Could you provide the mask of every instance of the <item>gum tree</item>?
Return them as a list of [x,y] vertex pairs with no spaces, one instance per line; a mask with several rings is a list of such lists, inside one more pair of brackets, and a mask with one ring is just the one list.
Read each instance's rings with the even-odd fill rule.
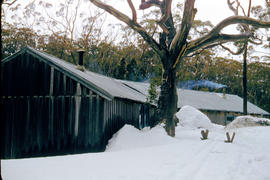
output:
[[222,33],[222,30],[227,27],[234,24],[244,24],[260,28],[266,28],[270,27],[270,22],[266,22],[243,16],[232,16],[225,19],[215,26],[207,33],[195,39],[190,39],[190,33],[197,10],[194,6],[196,0],[185,0],[181,23],[177,29],[175,26],[171,9],[172,5],[172,0],[142,0],[139,9],[144,10],[154,6],[160,8],[160,19],[156,21],[157,25],[161,28],[158,39],[153,38],[137,21],[137,12],[131,0],[126,0],[132,12],[132,18],[129,17],[113,7],[99,0],[90,0],[93,4],[109,13],[127,25],[142,36],[142,37],[156,53],[162,63],[162,68],[163,72],[162,77],[162,82],[160,95],[158,101],[157,117],[159,122],[161,121],[165,123],[165,129],[168,135],[175,136],[175,120],[174,116],[177,110],[177,104],[176,79],[178,71],[180,67],[180,62],[185,59],[185,57],[197,54],[206,49],[221,45],[222,44],[228,42],[233,42],[241,40],[245,40],[253,37],[253,34],[247,31],[239,34],[228,34]]

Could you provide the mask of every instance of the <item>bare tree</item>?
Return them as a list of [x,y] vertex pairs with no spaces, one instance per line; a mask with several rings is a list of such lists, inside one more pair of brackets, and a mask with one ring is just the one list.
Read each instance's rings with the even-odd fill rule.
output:
[[[74,53],[79,46],[84,46],[82,47],[87,48],[103,37],[101,30],[104,22],[105,18],[101,12],[95,10],[90,6],[94,6],[89,2],[83,4],[83,0],[79,0],[75,1],[66,0],[62,2],[50,3],[46,1],[40,1],[36,3],[43,11],[39,12],[35,11],[31,12],[32,14],[31,18],[37,18],[38,20],[35,25],[36,29],[38,27],[43,31],[40,33],[46,34],[50,34],[51,40],[55,39],[63,45],[63,46],[56,47],[56,52],[59,53],[58,57],[65,59],[75,64],[76,64],[77,59]],[[88,7],[89,11],[85,11],[82,4],[86,7]],[[54,48],[51,45],[47,46],[49,49]]]
[[165,128],[169,136],[175,136],[175,124],[174,115],[177,110],[176,75],[180,67],[180,63],[185,57],[194,55],[199,51],[217,46],[223,43],[230,42],[234,42],[240,40],[245,40],[252,37],[251,33],[247,31],[239,34],[225,34],[221,32],[225,27],[234,24],[244,24],[256,27],[263,28],[270,27],[270,22],[265,22],[247,17],[243,16],[234,16],[226,18],[218,24],[208,33],[196,39],[188,40],[189,33],[191,29],[197,9],[194,8],[195,0],[185,0],[184,9],[181,24],[179,28],[175,28],[171,10],[172,0],[141,0],[140,9],[146,9],[155,6],[161,9],[161,17],[156,23],[161,27],[162,31],[159,35],[159,39],[157,40],[152,37],[137,21],[137,13],[131,0],[127,0],[132,13],[132,18],[131,18],[109,5],[99,0],[89,0],[95,5],[111,14],[121,21],[127,24],[131,28],[141,35],[143,38],[156,53],[162,62],[163,68],[161,91],[158,102],[158,109],[157,113],[160,121],[165,122]]

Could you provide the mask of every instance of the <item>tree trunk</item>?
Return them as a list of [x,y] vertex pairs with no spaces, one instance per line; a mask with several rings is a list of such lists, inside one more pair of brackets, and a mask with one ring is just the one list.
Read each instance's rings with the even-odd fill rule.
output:
[[2,180],[2,179],[1,166],[1,158],[0,161],[0,180]]
[[165,68],[163,69],[162,82],[160,96],[158,102],[158,115],[161,121],[165,123],[165,129],[168,135],[174,137],[175,135],[175,126],[176,124],[174,116],[177,110],[177,102],[178,100],[176,88],[176,74],[175,69],[171,68]]
[[246,42],[245,47],[245,48],[243,56],[243,114],[246,115],[247,115],[247,53],[248,45]]
[[[2,97],[2,92],[1,94],[2,88],[2,81],[1,83],[2,76],[1,78],[2,72],[1,73],[2,69],[2,65],[1,64],[3,55],[2,52],[2,16],[0,18],[0,103],[1,105]],[[2,14],[2,8],[3,0],[1,0],[0,3],[0,10],[1,16]],[[1,158],[0,161],[0,180],[2,180],[1,165]],[[1,140],[0,139],[0,144],[2,144]],[[0,111],[0,116],[2,112],[1,113],[1,108]],[[2,122],[0,122],[1,126],[2,124]]]

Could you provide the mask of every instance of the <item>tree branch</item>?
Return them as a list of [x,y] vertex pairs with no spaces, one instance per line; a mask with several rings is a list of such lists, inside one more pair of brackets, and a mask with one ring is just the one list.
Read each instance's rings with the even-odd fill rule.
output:
[[126,15],[117,10],[111,6],[104,3],[99,0],[90,0],[93,4],[109,13],[121,21],[125,23],[131,28],[140,34],[143,38],[152,48],[160,57],[164,57],[166,53],[166,49],[163,49],[145,30],[145,29],[138,24],[136,23],[132,20]]
[[238,10],[235,8],[233,6],[234,3],[238,3],[235,1],[231,2],[230,0],[227,0],[227,3],[229,7],[231,10],[232,11],[233,11],[235,15],[238,15]]
[[[251,0],[249,0],[248,14],[247,16],[243,7],[240,3],[239,0],[237,0],[231,3],[230,0],[227,0],[227,3],[229,7],[234,13],[237,17],[239,14],[239,7],[240,7],[244,16],[250,17],[251,4]],[[250,30],[248,26],[244,24],[242,24],[242,26],[245,30],[246,31],[250,32]],[[236,3],[236,8],[233,7],[233,4]]]
[[232,54],[234,55],[238,55],[242,54],[245,49],[245,45],[243,45],[243,46],[239,48],[237,52],[232,51],[231,49],[227,47],[222,44],[219,45],[224,49],[228,51]]
[[0,2],[2,3],[0,4],[4,4],[10,6],[14,4],[17,0],[12,0],[14,1],[7,3],[9,2],[4,2],[4,0]]
[[270,26],[270,22],[266,22],[262,21],[247,17],[241,16],[231,16],[222,21],[208,33],[212,34],[210,33],[216,34],[220,32],[221,30],[230,25],[237,24],[244,24],[249,25],[260,28],[269,28]]
[[221,44],[218,42],[219,43],[212,44],[203,48],[200,49],[200,51],[196,51],[196,52],[190,55],[186,55],[185,57],[192,57],[196,55],[201,54],[203,51],[217,46]]
[[164,11],[163,14],[162,18],[157,22],[166,34],[169,34],[169,31],[165,24],[166,20],[167,21],[171,14],[171,8],[172,0],[164,0],[164,7],[161,7],[161,10]]
[[137,15],[136,11],[132,2],[132,0],[127,0],[130,8],[131,8],[132,12],[133,22],[136,23],[137,23]]
[[[239,5],[239,6],[241,9],[244,16],[247,16],[244,9],[242,5]],[[248,12],[250,12],[249,10]],[[249,15],[248,16],[249,18]]]
[[[201,42],[197,44],[193,42],[189,43],[188,45],[186,54],[189,54],[198,50],[202,48],[204,48],[208,46],[214,45],[219,45],[223,43],[239,41],[239,40],[243,40],[247,39],[252,36],[248,33],[244,34],[235,35],[223,34],[219,34],[215,36],[211,36],[211,38],[210,38],[205,41]],[[215,46],[211,46],[213,47]]]
[[248,42],[249,42],[256,45],[262,45],[263,43],[262,39],[257,38],[257,40],[261,41],[259,42],[257,42],[253,40],[249,39]]
[[251,0],[249,0],[249,3],[248,12],[247,16],[250,17],[251,7]]
[[195,0],[186,0],[184,9],[183,18],[180,29],[177,33],[172,42],[170,48],[171,51],[174,51],[180,47],[181,47],[181,44],[185,43],[188,35],[191,28],[194,15],[194,6]]
[[168,19],[171,13],[171,8],[172,0],[164,0],[165,3],[164,8],[165,11],[163,16],[162,17],[159,22],[160,24],[164,24]]
[[270,7],[270,0],[265,0],[265,1],[268,7],[269,5]]
[[149,8],[153,6],[157,6],[160,7],[162,2],[161,2],[158,0],[152,0],[144,1],[146,0],[141,0],[141,5],[140,3],[139,9],[143,10]]
[[186,43],[188,35],[192,26],[192,23],[194,19],[195,15],[197,11],[194,7],[195,1],[196,0],[186,0],[184,8],[183,17],[180,30],[178,31],[173,39],[169,49],[173,56],[175,56],[178,58],[171,58],[176,60],[177,61],[173,62],[173,68],[175,68],[179,61],[181,56],[182,57],[185,53],[186,51],[186,47],[187,43]]
[[246,34],[236,35],[230,35],[220,34],[220,31],[226,27],[233,24],[242,24],[251,25],[255,27],[261,28],[265,28],[270,27],[270,22],[266,22],[253,19],[248,17],[238,16],[233,16],[228,18],[227,18],[221,22],[216,26],[207,34],[204,36],[192,41],[188,44],[188,48],[187,53],[191,53],[201,48],[217,42],[226,42],[239,40],[251,37],[251,34],[247,31]]

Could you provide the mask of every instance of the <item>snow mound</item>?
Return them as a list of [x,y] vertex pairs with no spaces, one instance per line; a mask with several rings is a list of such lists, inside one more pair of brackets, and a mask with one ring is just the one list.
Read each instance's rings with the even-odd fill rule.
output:
[[228,129],[240,128],[244,127],[259,126],[270,126],[270,119],[265,118],[261,118],[250,116],[238,116],[235,120],[228,124],[225,128]]
[[187,106],[183,106],[176,114],[176,116],[179,120],[179,123],[181,126],[195,128],[204,128],[209,129],[213,128],[213,125],[210,120],[207,116],[197,109],[191,106],[185,105]]
[[134,127],[130,125],[126,125],[123,127],[115,134],[113,136],[109,141],[109,142],[106,148],[106,151],[114,151],[131,150],[141,148],[157,146],[165,145],[176,142],[176,140],[171,137],[167,135],[163,127],[159,126],[155,127],[151,129],[149,127],[141,130],[139,130]]

